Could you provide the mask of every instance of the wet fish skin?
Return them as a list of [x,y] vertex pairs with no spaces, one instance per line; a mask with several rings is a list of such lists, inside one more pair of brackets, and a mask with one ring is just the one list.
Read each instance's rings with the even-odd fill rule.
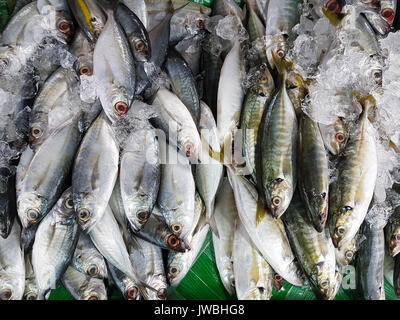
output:
[[239,300],[268,300],[271,298],[274,278],[274,272],[268,263],[257,250],[247,233],[246,229],[240,221],[238,221],[234,234],[233,251],[233,268],[234,272],[236,293]]
[[246,161],[246,165],[252,176],[254,181],[257,181],[256,161],[255,159],[258,152],[256,149],[257,145],[260,124],[265,110],[268,106],[268,104],[271,99],[275,89],[274,81],[271,74],[265,65],[261,70],[260,76],[256,84],[250,88],[245,97],[242,110],[241,112],[240,127],[243,131],[243,153]]
[[21,228],[17,220],[13,225],[11,232],[6,240],[0,237],[0,300],[21,300],[23,296],[25,283],[25,274],[24,255],[20,243],[20,238]]
[[34,155],[27,169],[23,179],[17,178],[17,186],[18,190],[17,201],[17,205],[18,215],[24,228],[29,228],[38,223],[50,210],[57,201],[66,187],[68,176],[73,164],[75,154],[78,148],[81,138],[82,133],[79,127],[79,115],[65,123],[53,132],[40,147]]
[[89,41],[95,43],[104,27],[106,22],[106,16],[101,8],[97,3],[97,1],[91,0],[67,0],[68,5],[74,16],[80,28]]
[[258,194],[255,186],[240,176],[236,176],[232,170],[228,168],[228,175],[235,197],[235,201],[239,216],[254,244],[273,269],[286,280],[294,285],[301,286],[303,282],[302,275],[295,262],[295,257],[289,243],[284,227],[283,223],[280,219],[274,218],[259,205],[258,200]]
[[262,188],[268,208],[274,216],[279,218],[286,210],[290,203],[296,186],[297,144],[298,126],[296,114],[292,103],[287,93],[285,82],[285,75],[283,76],[280,89],[273,98],[264,113],[259,130],[258,137],[258,142],[261,151],[258,164],[259,168],[258,183]]
[[234,269],[232,263],[234,241],[236,222],[238,218],[233,191],[230,185],[228,178],[223,178],[219,191],[216,198],[214,213],[215,224],[216,224],[218,231],[218,236],[213,233],[213,245],[215,253],[215,258],[221,281],[229,294],[233,295],[235,291],[235,282]]
[[341,244],[352,240],[359,229],[367,213],[373,195],[377,174],[377,158],[375,140],[368,117],[368,111],[374,107],[374,102],[371,98],[367,98],[363,103],[363,111],[360,116],[354,127],[354,131],[347,144],[342,157],[338,164],[338,178],[330,185],[329,200],[328,227],[335,247],[340,249]]
[[400,207],[396,207],[393,213],[390,217],[385,228],[385,234],[386,246],[389,254],[393,257],[397,255],[400,251]]
[[318,232],[312,225],[307,215],[306,209],[298,193],[296,193],[288,210],[287,214],[283,216],[283,219],[290,242],[301,265],[305,274],[309,280],[316,295],[327,300],[332,300],[335,296],[339,288],[338,281],[340,282],[341,275],[336,268],[335,254],[334,247],[328,233],[324,231]]
[[126,35],[132,52],[135,59],[138,61],[146,62],[150,60],[151,56],[151,46],[150,39],[145,27],[137,15],[132,11],[128,7],[121,3],[120,2],[117,6],[115,11],[116,19],[120,24]]
[[88,235],[83,233],[80,233],[76,248],[75,249],[71,263],[71,267],[84,275],[90,276],[90,277],[102,279],[107,278],[107,267],[104,258],[96,248]]
[[75,300],[107,300],[107,294],[105,285],[103,280],[98,278],[92,277],[80,272],[69,266],[63,275],[61,279],[63,285]]
[[315,122],[304,113],[300,119],[299,123],[298,162],[298,176],[300,195],[306,205],[308,215],[313,225],[318,232],[322,232],[326,223],[328,211],[329,187],[328,158],[327,160],[324,144],[317,123]]
[[146,29],[147,31],[148,25],[148,20],[149,20],[147,7],[146,2],[147,1],[141,0],[122,0],[122,3],[126,6],[133,12],[136,14]]
[[72,197],[70,187],[63,194],[46,217],[41,222],[36,233],[35,240],[32,249],[32,265],[36,278],[40,297],[45,296],[49,290],[53,289],[57,281],[62,275],[70,263],[78,240],[78,225],[73,206]]
[[384,281],[384,233],[382,229],[374,227],[364,223],[363,233],[366,237],[366,240],[361,244],[357,254],[356,268],[357,272],[357,286],[360,293],[365,300],[385,300]]
[[167,58],[165,63],[165,67],[172,85],[172,88],[174,92],[188,109],[191,114],[194,121],[197,126],[198,126],[200,119],[200,102],[196,87],[196,82],[190,68],[186,62],[176,50],[170,49],[168,52]]
[[93,58],[93,75],[98,82],[100,89],[98,93],[104,111],[111,122],[115,122],[126,114],[132,103],[135,91],[136,83],[136,75],[134,61],[128,41],[122,28],[116,20],[113,11],[108,16],[107,22],[96,43]]
[[88,130],[77,152],[72,172],[72,190],[74,206],[77,213],[80,226],[83,231],[88,232],[99,222],[106,209],[108,201],[111,196],[117,177],[118,172],[119,152],[119,147],[115,137],[114,132],[106,116],[103,111]]
[[132,133],[122,152],[120,163],[120,188],[125,214],[133,231],[137,232],[144,226],[150,216],[157,198],[160,182],[160,177],[161,173],[159,159],[159,147],[155,131],[152,129],[148,130],[140,130]]
[[131,261],[134,268],[140,274],[142,281],[146,283],[151,287],[155,289],[155,291],[146,289],[148,296],[150,300],[166,300],[167,296],[167,282],[164,270],[163,260],[161,248],[151,243],[136,237],[128,246]]

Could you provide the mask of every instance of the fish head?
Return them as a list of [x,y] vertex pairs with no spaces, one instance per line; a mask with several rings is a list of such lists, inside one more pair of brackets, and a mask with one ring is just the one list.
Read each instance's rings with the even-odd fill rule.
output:
[[61,39],[66,43],[70,43],[73,37],[75,29],[72,17],[69,11],[70,10],[66,10],[60,9],[61,10],[56,10],[56,12],[55,17],[56,15],[55,23],[56,23],[55,27],[57,31],[57,36]]
[[334,155],[341,153],[345,147],[349,137],[347,129],[342,118],[338,118],[333,124],[327,125],[319,124],[320,131],[326,148]]
[[394,224],[390,225],[387,225],[386,234],[388,251],[391,257],[392,256],[393,257],[397,255],[400,251],[400,224]]
[[145,62],[149,62],[151,58],[151,48],[150,43],[148,37],[138,36],[132,33],[128,38],[129,41],[131,45],[133,55],[136,61]]
[[127,113],[130,107],[132,100],[128,98],[127,89],[113,85],[104,92],[104,94],[100,93],[100,100],[104,111],[111,122],[114,123],[121,119],[121,117]]
[[13,47],[9,46],[1,46],[0,49],[0,75],[9,74],[11,75],[14,74],[20,70],[22,66],[21,62],[18,57],[18,55],[16,51]]
[[91,231],[91,230],[102,216],[104,213],[108,203],[101,199],[98,199],[94,196],[90,194],[78,193],[73,195],[73,200],[75,211],[77,215],[78,222],[81,230],[87,233]]
[[124,291],[124,293],[123,293],[126,300],[139,300],[140,296],[140,292],[138,286],[129,278],[125,277],[123,281]]
[[357,217],[357,213],[353,211],[358,209],[347,205],[340,208],[334,213],[329,225],[330,232],[333,244],[336,248],[341,249],[342,245],[349,242],[353,239],[356,234],[358,230],[360,225],[353,219]]
[[168,267],[167,273],[167,277],[170,285],[172,286],[176,286],[179,284],[186,274],[186,267],[184,261],[184,255],[180,253],[177,253],[173,258],[171,262]]
[[24,295],[24,299],[27,300],[39,300],[39,293],[37,289],[35,290],[34,288],[30,288],[27,290],[25,289]]
[[81,76],[85,75],[86,76],[91,76],[93,73],[93,52],[91,52],[91,53],[83,55],[78,55],[77,59],[75,62],[74,67],[78,75]]
[[32,150],[35,150],[43,143],[47,136],[48,121],[48,117],[39,115],[40,114],[33,114],[32,120],[34,120],[30,123],[29,134],[29,144]]
[[353,261],[354,256],[357,249],[356,244],[357,244],[356,237],[349,242],[344,244],[343,244],[341,248],[339,249],[335,248],[335,254],[338,265],[345,266],[349,264]]
[[278,218],[285,212],[289,205],[293,196],[293,190],[291,181],[283,176],[282,177],[278,177],[270,181],[267,185],[266,200],[269,207],[274,217]]
[[23,192],[18,196],[17,205],[17,209],[18,215],[22,224],[24,228],[28,228],[32,226],[37,224],[48,212],[51,208],[48,206],[50,205],[48,199],[37,194],[33,192]]
[[296,111],[301,111],[301,106],[304,99],[307,94],[307,87],[304,80],[303,79],[299,74],[292,71],[288,73],[286,80],[286,89],[289,97]]
[[136,232],[140,231],[148,220],[151,214],[151,211],[150,211],[148,206],[143,206],[143,202],[139,201],[139,203],[136,201],[127,201],[125,208],[125,210],[126,216],[130,225],[130,226],[134,232]]
[[88,284],[84,289],[82,293],[83,300],[107,300],[107,295],[105,287],[103,282],[94,281],[90,280]]
[[72,39],[75,30],[73,20],[68,8],[65,3],[60,3],[60,5],[55,5],[49,1],[41,1],[41,4],[38,3],[38,8],[42,17],[43,26],[46,26],[47,31],[54,35],[57,39],[63,43],[69,43]]
[[327,220],[328,212],[328,195],[327,190],[322,191],[324,192],[319,193],[315,193],[311,194],[308,198],[308,201],[310,208],[313,212],[311,216],[313,221],[313,224],[317,231],[321,233],[324,228]]
[[197,160],[198,159],[200,151],[201,142],[197,132],[193,132],[193,130],[183,128],[181,132],[180,133],[181,138],[178,142],[178,147],[186,158]]
[[321,297],[326,300],[330,300],[334,298],[335,295],[338,288],[337,285],[338,280],[338,276],[341,277],[339,272],[335,271],[335,264],[331,264],[327,261],[320,261],[316,263],[311,272],[309,278],[312,283],[313,283],[314,287],[318,290],[317,295]]
[[274,289],[279,291],[282,287],[283,286],[284,280],[278,273],[275,273],[273,277],[273,287]]
[[18,300],[22,298],[23,294],[25,279],[26,278],[19,276],[21,275],[2,273],[4,274],[0,274],[0,300]]
[[83,253],[81,259],[84,260],[80,263],[85,266],[87,276],[88,275],[95,278],[99,278],[102,279],[107,278],[107,267],[103,257],[101,255],[97,254],[90,254],[90,257],[84,254]]

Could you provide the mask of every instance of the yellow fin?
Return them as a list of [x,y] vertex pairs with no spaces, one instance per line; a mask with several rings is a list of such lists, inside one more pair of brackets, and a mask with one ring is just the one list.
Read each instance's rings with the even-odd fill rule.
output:
[[337,14],[328,10],[328,9],[324,7],[323,6],[322,11],[325,16],[334,27],[335,25],[335,27],[339,25],[344,17],[347,15],[343,14]]
[[258,226],[260,222],[264,219],[267,213],[265,209],[264,201],[263,200],[263,196],[262,198],[259,194],[258,198],[257,203],[256,222],[256,226]]

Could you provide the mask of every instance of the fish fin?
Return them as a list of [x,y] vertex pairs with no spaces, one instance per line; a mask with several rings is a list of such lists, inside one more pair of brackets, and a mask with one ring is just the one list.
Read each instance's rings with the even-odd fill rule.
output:
[[336,27],[340,25],[343,19],[346,15],[346,14],[339,13],[335,13],[331,11],[330,12],[327,8],[323,7],[322,10],[322,11],[324,15],[329,21],[332,25]]
[[374,110],[376,105],[376,101],[374,97],[371,95],[364,96],[360,97],[360,95],[356,92],[355,91],[355,95],[362,108],[362,112],[360,116],[360,118],[367,118],[371,110]]

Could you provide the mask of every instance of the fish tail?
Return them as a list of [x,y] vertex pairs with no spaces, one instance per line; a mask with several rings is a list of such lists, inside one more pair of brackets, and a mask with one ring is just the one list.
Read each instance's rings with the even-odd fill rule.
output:
[[359,101],[362,107],[362,112],[360,116],[360,118],[364,119],[368,117],[370,111],[374,109],[376,105],[376,101],[374,97],[372,95],[368,95],[359,99]]
[[207,222],[210,227],[210,228],[214,235],[218,237],[219,239],[219,234],[217,225],[215,219],[215,218],[211,212],[210,216],[209,217],[209,212],[207,212],[206,215]]

